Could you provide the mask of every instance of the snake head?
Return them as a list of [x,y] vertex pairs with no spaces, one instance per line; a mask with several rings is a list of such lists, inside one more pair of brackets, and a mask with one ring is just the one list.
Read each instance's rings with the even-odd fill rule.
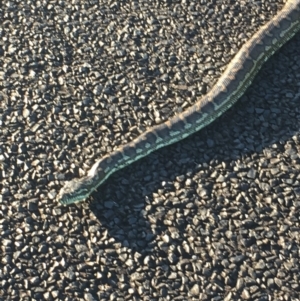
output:
[[80,202],[86,199],[91,193],[94,189],[92,177],[88,176],[86,176],[79,179],[74,179],[65,183],[63,187],[61,189],[57,196],[57,198],[62,205],[66,205]]

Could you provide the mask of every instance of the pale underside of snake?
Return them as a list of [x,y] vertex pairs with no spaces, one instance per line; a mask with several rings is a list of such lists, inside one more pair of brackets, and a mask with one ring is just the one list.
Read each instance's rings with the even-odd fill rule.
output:
[[159,125],[154,126],[129,143],[121,147],[97,161],[89,171],[87,176],[69,181],[62,187],[57,197],[60,203],[64,205],[80,202],[84,200],[101,184],[113,173],[158,149],[181,140],[198,131],[213,121],[221,115],[237,101],[244,93],[263,64],[269,57],[292,37],[300,28],[300,0],[289,0],[285,5],[281,11],[255,33],[241,48],[229,64],[225,71],[210,91],[202,97],[192,106],[185,111],[173,117],[169,120]]

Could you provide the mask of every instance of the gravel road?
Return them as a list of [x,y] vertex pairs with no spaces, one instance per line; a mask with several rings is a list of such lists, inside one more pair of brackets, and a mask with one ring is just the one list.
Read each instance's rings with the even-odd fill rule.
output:
[[117,147],[132,140],[147,128],[160,123],[188,107],[211,88],[239,48],[261,26],[282,8],[282,1],[236,1],[224,0],[178,1],[61,1],[5,1],[0,8],[0,247],[0,300],[147,300],[151,301],[186,300],[282,300],[291,301],[300,300],[300,221],[300,33],[296,36],[268,61],[242,99],[211,125],[181,142],[160,150],[116,173],[84,203],[59,208],[55,198],[64,181],[85,175],[94,162]]

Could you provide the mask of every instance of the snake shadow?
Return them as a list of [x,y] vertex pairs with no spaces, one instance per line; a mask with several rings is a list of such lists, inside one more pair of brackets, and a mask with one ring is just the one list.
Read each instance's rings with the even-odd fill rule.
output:
[[[243,97],[230,109],[206,128],[179,142],[161,149],[117,172],[110,177],[91,197],[90,209],[96,217],[100,224],[107,230],[110,237],[123,246],[141,254],[142,259],[149,254],[162,252],[157,246],[156,237],[162,235],[168,231],[168,222],[171,217],[166,214],[186,207],[186,203],[177,203],[174,208],[173,199],[177,198],[173,182],[184,180],[186,175],[191,178],[204,167],[210,166],[211,162],[223,162],[227,165],[246,156],[250,157],[256,153],[263,155],[265,149],[275,144],[280,146],[300,131],[300,121],[297,109],[300,103],[300,96],[299,86],[295,87],[289,79],[291,65],[290,54],[290,43],[300,44],[300,33],[267,62]],[[183,233],[190,222],[187,218],[176,229],[179,233]],[[186,190],[186,200],[193,202],[194,198],[193,192]],[[166,192],[170,197],[165,199]],[[183,235],[178,239],[184,239]]]

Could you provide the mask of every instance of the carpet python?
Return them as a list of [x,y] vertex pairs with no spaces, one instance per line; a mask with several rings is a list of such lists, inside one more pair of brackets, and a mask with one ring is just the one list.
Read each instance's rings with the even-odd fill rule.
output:
[[101,184],[113,173],[122,168],[134,162],[156,150],[181,140],[200,130],[220,116],[238,100],[249,86],[265,61],[277,50],[299,31],[300,27],[300,0],[288,0],[282,10],[254,34],[241,48],[229,64],[226,69],[217,82],[209,92],[198,100],[193,105],[183,112],[173,117],[169,120],[161,124],[154,126],[129,143],[117,149],[110,154],[106,155],[94,164],[86,176],[66,182],[59,192],[57,196],[58,201],[64,205],[80,202],[84,200]]

